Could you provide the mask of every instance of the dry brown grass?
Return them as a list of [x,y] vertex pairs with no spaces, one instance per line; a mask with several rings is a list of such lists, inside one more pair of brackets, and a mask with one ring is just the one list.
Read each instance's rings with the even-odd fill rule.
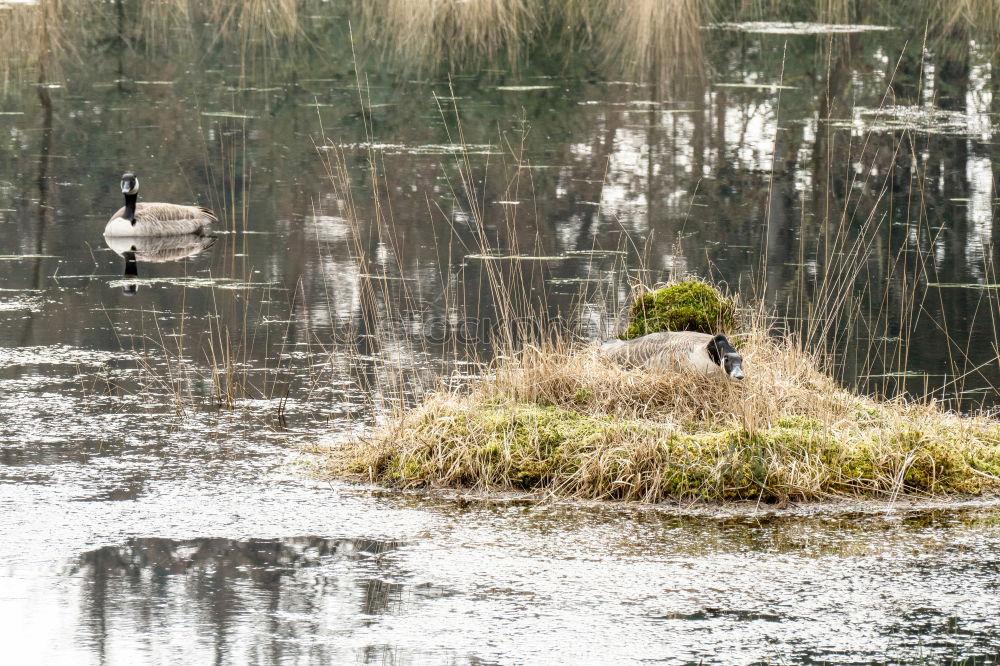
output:
[[0,74],[6,82],[36,68],[40,82],[52,80],[68,57],[90,44],[103,44],[119,38],[128,46],[142,45],[149,50],[175,52],[189,48],[194,41],[195,27],[202,23],[211,23],[216,40],[237,45],[245,64],[272,56],[280,46],[297,41],[303,34],[300,18],[301,0],[211,0],[199,3],[188,0],[155,0],[139,3],[103,2],[96,0],[38,0],[33,4],[0,5]]
[[990,492],[1000,484],[1000,423],[989,418],[961,416],[928,402],[882,401],[861,397],[840,388],[794,340],[774,335],[758,322],[736,340],[744,356],[747,379],[739,383],[668,372],[654,373],[618,367],[599,357],[593,347],[530,347],[500,363],[468,391],[442,390],[412,410],[398,412],[366,438],[342,443],[329,454],[329,470],[395,486],[470,487],[477,490],[542,490],[583,498],[645,501],[683,500],[815,500],[841,496],[892,498],[902,493],[938,494]]
[[705,58],[701,26],[710,21],[711,3],[702,0],[613,0],[600,3],[595,25],[587,31],[594,33],[608,67],[620,67],[626,75],[656,84],[677,84],[688,74],[702,74],[701,64]]
[[365,34],[385,52],[391,54],[398,62],[420,67],[431,67],[446,63],[490,62],[503,55],[510,66],[515,66],[526,52],[539,42],[575,46],[574,51],[590,52],[614,76],[624,75],[657,84],[672,83],[691,72],[700,72],[704,58],[701,26],[708,21],[713,3],[700,0],[569,0],[564,3],[545,3],[538,0],[470,0],[466,2],[440,2],[436,0],[368,0],[357,3]]
[[401,61],[425,66],[449,60],[460,61],[476,58],[492,58],[505,52],[513,62],[539,27],[540,7],[537,0],[474,0],[467,2],[441,2],[437,0],[365,0],[358,5],[367,34]]
[[543,350],[532,347],[521,353],[516,364],[501,364],[491,379],[477,390],[495,393],[485,399],[501,395],[517,402],[529,402],[597,412],[627,419],[651,419],[672,424],[681,429],[700,428],[708,416],[716,426],[755,432],[787,416],[803,416],[831,422],[842,417],[852,409],[833,380],[817,370],[813,359],[790,340],[770,336],[762,326],[732,337],[743,355],[747,367],[752,369],[744,381],[708,381],[700,377],[670,372],[647,372],[624,368],[599,358],[593,346]]
[[218,25],[217,31],[221,35],[237,35],[244,53],[249,53],[253,46],[261,47],[265,53],[273,52],[280,44],[292,40],[301,34],[299,15],[299,0],[242,0],[238,3],[227,0],[213,0],[207,4],[207,12],[212,22]]
[[35,68],[38,82],[43,84],[51,80],[61,59],[71,51],[63,19],[63,4],[61,0],[40,0],[34,5],[0,5],[0,73],[3,77],[5,90],[13,78],[20,77]]
[[946,31],[951,31],[961,26],[965,29],[974,26],[981,30],[987,30],[992,35],[1000,34],[1000,3],[996,0],[936,0],[933,4],[935,15],[941,27]]

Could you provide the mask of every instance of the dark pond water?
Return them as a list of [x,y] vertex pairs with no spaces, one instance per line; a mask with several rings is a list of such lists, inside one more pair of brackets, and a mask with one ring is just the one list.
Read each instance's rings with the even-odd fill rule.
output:
[[[301,3],[299,38],[261,45],[218,36],[218,23],[194,26],[174,49],[150,37],[151,19],[126,2],[120,23],[89,25],[39,88],[37,69],[9,73],[0,101],[0,598],[3,651],[26,663],[378,663],[997,662],[1000,651],[1000,529],[994,509],[685,517],[647,508],[454,502],[311,480],[302,446],[358,431],[396,400],[414,397],[449,373],[458,380],[488,357],[511,314],[569,325],[584,340],[607,336],[632,284],[690,272],[724,281],[748,303],[760,298],[829,353],[843,382],[866,391],[932,393],[968,410],[997,404],[996,251],[998,89],[992,36],[973,27],[925,36],[923,18],[859,8],[852,20],[892,29],[835,28],[814,24],[743,24],[694,30],[689,57],[653,80],[565,40],[491,60],[416,65],[392,53],[401,36],[348,32],[365,19],[343,3]],[[143,199],[208,205],[221,215],[214,241],[108,245],[100,232],[121,201],[117,177],[128,168],[140,173]]]

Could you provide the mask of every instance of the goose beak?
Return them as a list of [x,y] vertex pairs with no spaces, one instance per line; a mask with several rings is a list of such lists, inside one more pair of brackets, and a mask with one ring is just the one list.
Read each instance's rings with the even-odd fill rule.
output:
[[730,374],[731,377],[738,380],[742,380],[745,376],[741,366],[735,366],[732,370]]
[[128,194],[131,188],[130,187],[129,183],[125,181],[122,181],[121,185],[121,189],[123,194]]

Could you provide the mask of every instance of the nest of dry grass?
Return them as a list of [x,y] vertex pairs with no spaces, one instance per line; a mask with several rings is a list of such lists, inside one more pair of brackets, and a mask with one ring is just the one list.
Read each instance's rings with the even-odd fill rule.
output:
[[816,361],[792,342],[759,330],[737,338],[747,372],[745,381],[735,382],[668,372],[656,373],[620,367],[598,357],[593,348],[529,349],[497,365],[495,372],[464,392],[445,391],[432,395],[414,409],[398,413],[367,437],[342,443],[329,453],[328,469],[384,485],[466,487],[478,490],[543,490],[584,498],[652,502],[753,500],[775,502],[828,499],[843,496],[885,498],[902,494],[983,494],[1000,486],[1000,421],[951,413],[932,403],[875,400],[852,394],[818,369]]

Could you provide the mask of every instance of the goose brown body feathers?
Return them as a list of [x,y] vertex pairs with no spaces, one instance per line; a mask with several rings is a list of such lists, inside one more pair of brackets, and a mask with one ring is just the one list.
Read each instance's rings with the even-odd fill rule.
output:
[[713,335],[689,331],[673,331],[648,334],[631,340],[611,340],[601,346],[599,353],[610,360],[624,365],[679,372],[696,372],[708,374],[724,374],[736,379],[743,379],[742,358],[724,335]]

